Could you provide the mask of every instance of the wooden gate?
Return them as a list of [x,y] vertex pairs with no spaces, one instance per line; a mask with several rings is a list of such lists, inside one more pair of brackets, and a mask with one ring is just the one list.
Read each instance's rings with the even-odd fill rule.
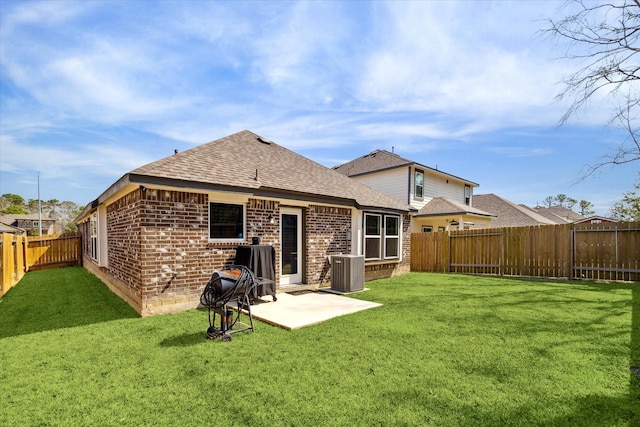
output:
[[572,277],[601,280],[640,281],[640,228],[634,226],[630,223],[628,227],[616,227],[590,228],[586,229],[576,228],[572,230]]

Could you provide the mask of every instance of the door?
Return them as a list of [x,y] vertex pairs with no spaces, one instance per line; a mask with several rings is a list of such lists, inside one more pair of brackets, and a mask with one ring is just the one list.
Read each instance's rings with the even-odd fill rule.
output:
[[295,208],[281,208],[281,241],[280,284],[283,285],[302,283],[302,210]]

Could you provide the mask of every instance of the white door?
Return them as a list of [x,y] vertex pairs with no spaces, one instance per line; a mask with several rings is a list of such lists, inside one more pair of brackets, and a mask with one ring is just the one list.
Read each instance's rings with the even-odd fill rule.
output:
[[281,227],[281,232],[280,283],[282,285],[294,284],[302,282],[302,210],[295,208],[282,208],[280,221]]

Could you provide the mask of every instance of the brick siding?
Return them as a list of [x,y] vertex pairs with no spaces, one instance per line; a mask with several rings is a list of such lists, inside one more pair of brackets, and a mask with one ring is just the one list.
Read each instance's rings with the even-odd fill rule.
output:
[[[236,247],[240,244],[249,244],[252,237],[261,237],[261,244],[272,244],[278,249],[278,202],[254,199],[250,199],[246,206],[247,238],[243,243],[233,242],[209,242],[208,204],[209,200],[206,194],[147,189],[146,191],[136,190],[110,205],[107,210],[109,237],[108,241],[109,261],[109,274],[141,295],[142,307],[136,307],[142,314],[154,314],[175,311],[179,307],[187,308],[197,306],[201,292],[213,272],[234,263]],[[270,214],[275,220],[273,225],[268,220]]]
[[327,256],[350,253],[351,242],[347,238],[347,231],[351,231],[352,214],[351,209],[312,205],[305,209],[305,227],[306,231],[305,242],[306,277],[304,281],[309,284],[320,284],[330,279],[330,265]]
[[[138,295],[139,299],[131,296],[130,301],[140,301],[139,307],[134,307],[143,315],[161,314],[197,307],[202,290],[213,272],[234,263],[236,247],[240,244],[250,244],[253,237],[259,237],[262,244],[275,246],[276,254],[276,271],[279,271],[280,249],[280,205],[279,201],[250,198],[246,204],[246,238],[244,242],[209,242],[209,197],[205,194],[164,190],[138,189],[107,206],[108,250],[108,273],[122,289],[124,295]],[[304,209],[305,283],[315,285],[325,283],[330,279],[330,266],[327,256],[350,252],[351,243],[347,238],[347,231],[351,231],[352,209],[311,205]],[[388,263],[393,272],[409,264],[410,217],[405,216],[403,223],[403,263]],[[84,235],[89,236],[89,221],[81,224]],[[90,254],[90,246],[84,246],[84,252]]]
[[[107,241],[108,263],[108,271],[111,276],[128,287],[127,292],[140,295],[142,286],[141,279],[141,267],[140,263],[141,255],[141,221],[140,217],[141,191],[137,190],[126,195],[114,203],[107,206],[107,221],[108,237]],[[88,237],[91,230],[87,230]],[[90,221],[86,221],[87,227]]]

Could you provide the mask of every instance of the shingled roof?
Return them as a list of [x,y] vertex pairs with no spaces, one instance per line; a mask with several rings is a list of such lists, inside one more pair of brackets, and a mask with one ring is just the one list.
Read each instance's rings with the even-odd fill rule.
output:
[[[380,208],[407,212],[413,210],[410,206],[300,155],[252,132],[246,130],[164,158],[138,168],[125,175],[118,183],[122,184],[131,183],[146,185],[152,184],[202,189],[247,192],[257,195],[279,197],[285,195],[290,199],[302,194],[308,197],[330,199],[361,208]],[[117,183],[111,188],[118,188],[121,186]]]
[[414,165],[419,168],[423,169],[468,183],[474,186],[478,186],[477,183],[447,173],[415,162],[385,150],[374,150],[374,151],[351,161],[335,167],[333,169],[341,173],[351,177],[392,169]]
[[491,227],[506,227],[529,226],[549,224],[557,223],[546,218],[527,207],[521,206],[500,197],[494,194],[473,195],[473,203],[475,207],[491,213],[498,216],[491,221]]
[[548,208],[539,206],[537,206],[531,209],[535,211],[535,212],[555,222],[560,224],[569,223],[581,220],[586,218],[584,216],[562,206],[552,206]]
[[465,204],[443,197],[435,197],[426,204],[415,216],[420,217],[450,215],[474,215],[488,217],[494,217],[495,215]]

